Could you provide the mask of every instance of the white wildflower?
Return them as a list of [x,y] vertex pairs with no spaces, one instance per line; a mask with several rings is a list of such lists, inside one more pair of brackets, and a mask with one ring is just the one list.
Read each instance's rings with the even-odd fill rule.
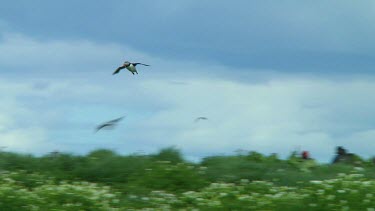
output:
[[242,195],[238,196],[238,199],[241,200],[245,200],[250,198],[250,196],[246,195]]
[[199,197],[195,199],[198,201],[203,201],[204,199]]
[[227,196],[229,194],[222,192],[219,194],[221,197]]
[[360,191],[356,190],[354,190],[354,189],[349,192],[354,193],[358,193]]
[[202,170],[206,170],[208,168],[204,166],[202,166],[198,169]]
[[243,184],[245,184],[249,183],[249,180],[248,179],[242,179],[239,181]]
[[365,169],[361,167],[354,167],[354,170],[357,171],[364,171]]
[[338,177],[343,177],[347,175],[344,173],[338,173]]
[[342,210],[344,211],[349,210],[349,207],[348,206],[344,206],[343,208],[342,206]]
[[340,200],[341,205],[342,204],[346,204],[348,202],[345,200]]
[[317,192],[318,195],[320,195],[324,194],[325,190],[321,189],[318,189]]
[[369,203],[372,202],[368,199],[364,199],[363,202],[365,203]]

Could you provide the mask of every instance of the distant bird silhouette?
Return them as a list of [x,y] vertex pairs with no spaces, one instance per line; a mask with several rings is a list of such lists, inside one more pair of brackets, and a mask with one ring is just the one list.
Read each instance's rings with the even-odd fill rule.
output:
[[118,73],[123,69],[125,68],[128,69],[134,76],[134,73],[138,74],[137,69],[136,71],[136,66],[139,64],[139,65],[150,66],[150,65],[145,64],[141,63],[132,63],[128,61],[125,61],[122,66],[118,67],[113,74],[114,75]]
[[116,126],[124,117],[121,117],[113,120],[111,120],[107,122],[103,123],[96,127],[96,131],[94,132],[97,132],[102,129],[105,128],[112,128]]
[[206,117],[197,117],[195,120],[195,122],[197,122],[201,120],[208,120],[208,118]]

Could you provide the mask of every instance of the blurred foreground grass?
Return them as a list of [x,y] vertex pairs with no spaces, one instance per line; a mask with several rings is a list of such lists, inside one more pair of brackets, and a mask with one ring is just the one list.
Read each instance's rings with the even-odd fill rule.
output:
[[205,158],[200,164],[185,162],[179,151],[173,148],[167,148],[154,155],[138,155],[122,156],[108,150],[96,150],[85,156],[76,156],[68,154],[54,153],[41,157],[5,152],[0,152],[0,210],[188,210],[299,210],[303,209],[312,210],[375,210],[375,168],[373,162],[360,159],[352,165],[337,164],[333,165],[316,163],[312,160],[303,160],[294,155],[286,160],[278,159],[275,155],[267,156],[254,152],[232,156],[217,156]]

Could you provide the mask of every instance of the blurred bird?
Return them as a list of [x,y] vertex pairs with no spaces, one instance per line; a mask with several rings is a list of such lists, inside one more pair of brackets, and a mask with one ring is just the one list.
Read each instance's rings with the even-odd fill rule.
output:
[[120,70],[121,70],[125,68],[128,69],[134,76],[134,73],[138,74],[137,69],[136,71],[136,66],[139,64],[139,65],[150,66],[150,65],[145,64],[141,63],[133,63],[126,61],[125,61],[122,66],[118,67],[113,74],[114,75],[120,72]]
[[111,129],[117,125],[124,117],[121,117],[116,119],[103,123],[96,127],[96,131],[94,132],[97,132],[102,129],[105,128],[109,128]]
[[199,117],[195,119],[195,122],[197,122],[201,120],[208,120],[208,118],[206,117]]

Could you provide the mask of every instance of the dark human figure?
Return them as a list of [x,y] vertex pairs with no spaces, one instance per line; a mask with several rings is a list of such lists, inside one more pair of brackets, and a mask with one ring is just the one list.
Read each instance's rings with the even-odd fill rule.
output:
[[348,153],[342,146],[338,146],[336,149],[336,154],[337,154],[332,162],[333,164],[338,163],[353,163],[354,159],[354,154],[352,153]]

